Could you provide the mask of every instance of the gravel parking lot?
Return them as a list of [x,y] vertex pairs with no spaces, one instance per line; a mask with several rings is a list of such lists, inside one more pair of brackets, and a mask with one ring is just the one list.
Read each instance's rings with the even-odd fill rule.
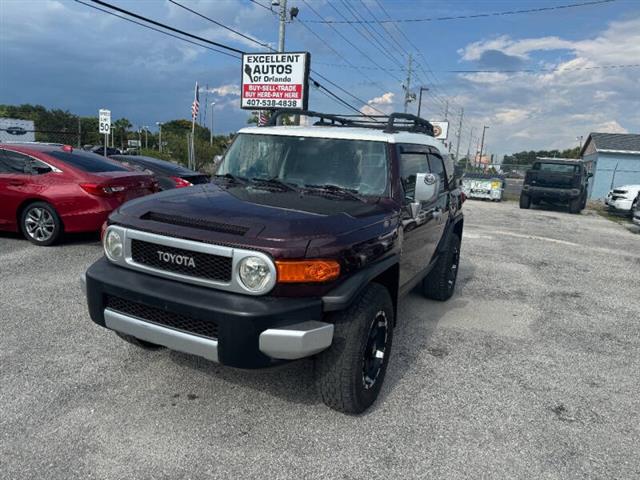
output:
[[520,211],[515,202],[498,204],[468,201],[458,291],[451,301],[437,304],[413,293],[402,301],[391,363],[381,398],[370,411],[359,417],[344,416],[325,407],[314,392],[312,360],[263,371],[235,370],[171,351],[147,352],[136,349],[89,320],[77,278],[102,253],[96,237],[77,238],[56,248],[38,248],[15,236],[0,234],[0,478],[106,478],[129,479],[226,478],[371,478],[640,478],[640,238],[621,226],[593,214],[576,215],[539,209]]

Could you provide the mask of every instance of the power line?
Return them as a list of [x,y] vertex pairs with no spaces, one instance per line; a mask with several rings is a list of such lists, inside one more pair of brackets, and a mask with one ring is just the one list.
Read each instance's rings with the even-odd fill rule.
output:
[[194,39],[203,42],[210,44],[235,53],[241,54],[245,52],[238,49],[210,40],[197,36],[176,28],[169,26],[127,10],[121,8],[99,0],[89,0],[92,2],[103,6],[146,22],[171,31]]
[[[554,11],[573,8],[611,3],[617,0],[596,0],[594,1],[560,5],[548,7],[543,7],[528,9],[493,12],[465,15],[421,18],[393,19],[380,20],[383,23],[410,23],[423,22],[446,21],[468,19],[474,19],[501,16],[505,16],[532,13],[538,13],[548,11]],[[364,24],[375,23],[375,21],[367,20],[324,20],[309,20],[310,23],[337,24],[350,24],[357,23]]]
[[261,42],[254,38],[225,25],[209,17],[186,6],[181,4],[174,0],[167,0],[171,3],[202,18],[207,20],[229,31],[258,45],[262,46],[271,50],[273,50],[271,46],[265,43]]
[[[273,51],[273,49],[268,45],[264,44],[253,38],[243,34],[229,27],[222,25],[218,22],[204,15],[197,11],[184,6],[174,0],[168,0],[172,3],[192,13],[217,25],[222,26],[228,30],[240,35],[249,40]],[[362,104],[367,105],[374,110],[384,115],[384,113],[372,106],[367,102],[357,97],[335,83],[323,75],[311,69],[313,73],[351,97]],[[323,88],[320,84],[316,84],[319,88]]]
[[620,64],[616,65],[604,65],[584,67],[573,67],[565,68],[561,67],[533,69],[515,69],[493,70],[442,70],[443,72],[454,73],[529,73],[567,71],[596,70],[594,69],[614,69],[635,68],[639,68],[640,64]]
[[[138,19],[169,30],[198,40],[205,43],[212,44],[231,51],[241,54],[246,53],[241,50],[216,42],[202,38],[184,31],[156,21],[115,6],[100,0],[90,0],[90,1],[115,10],[126,15],[132,16]],[[84,2],[81,0],[74,0],[77,2],[100,11],[141,26],[187,42],[237,59],[242,58],[201,44],[144,24]],[[316,87],[322,90],[328,94],[333,98],[349,108],[361,114],[360,110],[341,98],[330,90],[310,77]],[[329,80],[324,77],[327,82]]]
[[[396,81],[401,82],[402,80],[392,74],[369,56],[358,47],[346,37],[336,28],[332,24],[327,25],[333,30],[347,43],[355,49],[364,57],[379,68],[384,71]],[[305,5],[317,16],[322,19],[324,18],[319,14],[317,10],[313,8],[307,0],[302,0]],[[306,21],[299,20],[301,23],[305,23]]]
[[227,56],[234,58],[239,59],[242,57],[237,56],[221,50],[204,45],[170,33],[136,21],[117,14],[93,5],[84,2],[80,0],[75,0],[76,2],[84,5],[91,8],[127,21],[138,25],[143,27],[183,41]]

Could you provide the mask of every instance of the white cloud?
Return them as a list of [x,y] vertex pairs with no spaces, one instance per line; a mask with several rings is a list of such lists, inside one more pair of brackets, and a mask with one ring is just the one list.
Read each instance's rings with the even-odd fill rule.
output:
[[[208,92],[222,96],[240,96],[240,88],[238,84],[226,84],[221,86],[208,89]],[[203,92],[207,92],[207,88],[201,88],[200,91]]]
[[367,105],[363,106],[360,110],[363,114],[368,115],[373,115],[380,114],[380,112],[389,113],[395,110],[393,109],[395,93],[391,92],[387,92],[382,95],[374,98],[367,101]]
[[[497,50],[504,54],[526,60],[528,65],[536,61],[540,67],[554,70],[511,74],[497,72],[461,74],[457,77],[462,82],[459,87],[465,94],[458,97],[458,103],[465,108],[465,116],[476,125],[476,133],[484,125],[490,125],[487,135],[496,153],[535,149],[567,148],[574,146],[576,136],[595,131],[619,132],[640,131],[640,119],[639,68],[598,69],[593,67],[611,65],[640,63],[640,16],[630,19],[610,23],[587,39],[571,40],[555,37],[515,39],[505,36],[473,42],[458,51],[463,61],[480,60],[484,52]],[[562,54],[563,60],[553,63],[540,61],[539,52],[558,49],[568,50]]]

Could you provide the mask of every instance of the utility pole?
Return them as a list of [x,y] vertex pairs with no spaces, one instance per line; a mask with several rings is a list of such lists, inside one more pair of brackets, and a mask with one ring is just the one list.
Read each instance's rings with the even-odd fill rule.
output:
[[80,149],[82,145],[81,146],[82,131],[81,122],[81,118],[82,117],[78,116],[78,146],[77,144],[78,149]]
[[149,149],[148,148],[148,131],[149,127],[147,126],[143,126],[142,128],[144,129],[145,135],[145,150]]
[[214,107],[216,103],[215,100],[213,103],[212,101],[210,105],[211,107],[210,126],[210,145],[213,145],[213,129],[214,111]]
[[287,0],[279,0],[279,5],[280,9],[279,14],[279,35],[278,52],[280,53],[284,52],[285,44],[285,29],[287,14],[286,10],[287,4]]
[[468,167],[470,160],[470,148],[472,143],[473,137],[473,133],[474,127],[471,127],[470,132],[469,141],[466,158],[467,158],[466,166],[467,165]]
[[576,138],[579,142],[579,154],[582,148],[583,135],[582,137],[582,135],[578,136]]
[[490,127],[485,125],[484,127],[483,125],[483,130],[481,143],[480,150],[479,162],[482,162],[482,156],[483,152],[485,135],[486,129],[488,129]]
[[457,163],[459,159],[459,150],[461,137],[463,120],[464,110],[465,109],[461,108],[458,128],[457,135],[457,141],[455,157],[455,162]]
[[418,106],[417,115],[419,118],[421,114],[422,98],[422,92],[424,91],[428,91],[429,89],[429,88],[421,86],[420,88],[419,97],[419,101]]
[[405,91],[404,108],[404,113],[407,113],[408,107],[409,102],[410,104],[411,98],[411,94],[410,90],[411,86],[412,66],[412,56],[410,53],[408,56],[408,65],[406,82],[404,86]]
[[156,124],[159,128],[159,152],[162,152],[162,128],[163,122],[156,122]]

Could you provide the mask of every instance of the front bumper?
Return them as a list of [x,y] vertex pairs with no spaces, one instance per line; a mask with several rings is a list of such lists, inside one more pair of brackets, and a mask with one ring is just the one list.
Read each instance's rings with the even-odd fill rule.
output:
[[[106,328],[124,333],[140,339],[239,368],[260,368],[315,354],[330,346],[333,335],[333,325],[322,321],[323,304],[321,298],[295,298],[257,297],[231,293],[165,279],[113,265],[102,257],[89,268],[84,279],[90,316],[94,322]],[[196,325],[207,331],[216,331],[215,335],[205,335],[194,333],[187,328],[178,328],[153,321],[159,317],[145,318],[136,311],[165,314],[184,322],[180,325]],[[114,297],[121,304],[133,305],[134,310],[124,310],[112,306]]]
[[532,197],[537,198],[562,200],[566,200],[578,198],[581,194],[581,189],[570,189],[554,188],[525,185],[524,184],[522,192]]
[[613,200],[609,197],[605,198],[605,203],[610,209],[629,212],[631,209],[633,204],[633,200],[631,199],[620,198]]

